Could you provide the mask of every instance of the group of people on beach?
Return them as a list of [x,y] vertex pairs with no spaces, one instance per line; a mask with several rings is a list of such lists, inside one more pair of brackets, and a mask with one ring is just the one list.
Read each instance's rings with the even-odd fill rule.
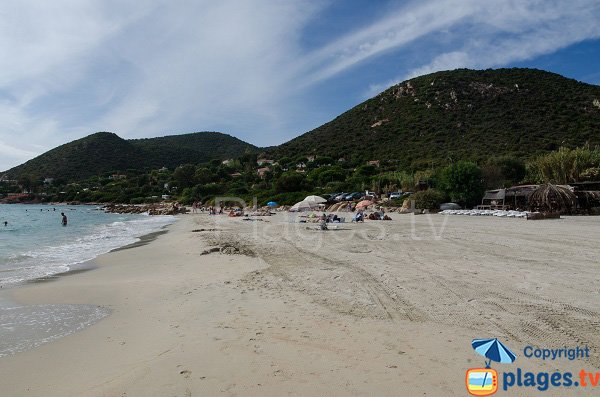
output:
[[224,213],[222,207],[216,207],[212,206],[206,207],[202,206],[198,201],[194,201],[192,205],[192,213],[204,212],[208,212],[209,215],[215,215],[219,214],[220,215]]
[[393,220],[389,216],[385,214],[385,210],[382,208],[378,211],[373,212],[366,216],[363,209],[358,209],[356,213],[352,218],[352,222],[364,222],[365,217],[370,220]]

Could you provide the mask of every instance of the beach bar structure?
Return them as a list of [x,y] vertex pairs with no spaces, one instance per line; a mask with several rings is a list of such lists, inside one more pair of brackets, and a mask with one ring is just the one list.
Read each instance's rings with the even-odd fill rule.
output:
[[[513,186],[509,188],[490,190],[486,191],[481,203],[475,208],[479,209],[504,210],[511,209],[515,210],[529,208],[531,207],[530,196],[541,185],[533,184],[528,185],[523,185]],[[584,182],[569,183],[568,185],[561,185],[558,187],[566,189],[573,193],[576,199],[571,208],[565,209],[564,213],[572,213],[600,215],[600,181],[588,181]]]
[[490,190],[486,191],[481,204],[477,206],[477,209],[486,209],[490,210],[502,209],[502,210],[506,209],[505,202],[506,193],[506,189],[498,189],[494,190]]
[[570,184],[577,199],[577,212],[596,215],[600,215],[600,181],[586,181],[584,182],[570,183]]
[[528,207],[528,199],[530,195],[540,185],[521,185],[508,188],[505,188],[486,191],[481,204],[475,208],[480,209],[501,210],[512,209],[514,210]]
[[506,190],[505,204],[512,209],[521,209],[526,208],[529,204],[529,196],[540,186],[536,184],[532,184],[530,185],[519,185],[508,188]]

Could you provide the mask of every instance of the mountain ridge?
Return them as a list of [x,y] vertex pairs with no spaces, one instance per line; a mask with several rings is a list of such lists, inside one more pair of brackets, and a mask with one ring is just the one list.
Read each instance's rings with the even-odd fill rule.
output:
[[315,154],[359,163],[366,160],[393,160],[399,168],[417,170],[462,160],[483,161],[491,157],[507,155],[527,159],[562,146],[600,145],[600,87],[567,78],[555,73],[534,69],[511,68],[479,70],[461,69],[438,72],[406,80],[357,105],[323,125],[278,146],[259,148],[232,136],[217,132],[200,132],[151,138],[125,140],[112,133],[102,132],[64,144],[5,172],[13,180],[26,173],[44,177],[64,178],[74,180],[112,171],[166,167],[173,168],[185,163],[199,163],[238,157],[247,152],[262,152],[275,160],[283,157],[298,158]]
[[338,158],[349,152],[365,160],[384,159],[397,159],[401,166],[415,168],[427,163],[467,159],[477,161],[496,155],[511,155],[528,158],[563,145],[575,147],[588,143],[592,145],[600,145],[600,86],[583,83],[543,70],[511,68],[512,69],[478,70],[461,69],[438,72],[410,79],[393,86],[356,106],[327,123],[270,150],[274,157],[289,156],[294,153],[317,154]]
[[130,169],[146,169],[163,167],[174,168],[185,163],[198,163],[237,157],[248,151],[254,151],[258,148],[237,138],[218,132],[199,132],[151,138],[133,139],[126,140],[111,132],[98,132],[61,145],[3,173],[8,177],[16,180],[22,173],[44,178],[59,178],[71,181],[109,172],[120,172]]

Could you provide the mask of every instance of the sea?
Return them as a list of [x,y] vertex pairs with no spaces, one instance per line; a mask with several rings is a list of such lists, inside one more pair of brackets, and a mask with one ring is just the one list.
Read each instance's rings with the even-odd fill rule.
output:
[[[28,283],[51,279],[74,271],[89,269],[91,261],[97,256],[140,241],[141,237],[160,231],[176,219],[171,216],[152,216],[140,214],[117,214],[107,213],[97,206],[1,204],[0,209],[0,293],[0,324],[0,357],[24,351],[80,330],[100,320],[110,314],[110,309],[92,305],[54,305],[41,302],[37,305],[19,305],[7,299],[6,290]],[[65,213],[68,223],[63,227],[61,213]]]

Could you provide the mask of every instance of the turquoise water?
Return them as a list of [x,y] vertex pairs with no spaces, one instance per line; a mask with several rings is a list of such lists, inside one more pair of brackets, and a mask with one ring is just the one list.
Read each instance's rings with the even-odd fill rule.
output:
[[[96,206],[12,205],[0,205],[0,286],[10,286],[30,280],[62,273],[71,270],[79,265],[113,249],[138,241],[139,237],[158,230],[174,221],[174,217],[106,213]],[[61,225],[61,211],[69,218],[67,227]]]
[[[176,219],[170,216],[125,215],[104,213],[99,207],[91,206],[4,205],[0,205],[0,286],[3,293],[6,287],[13,287],[28,281],[54,275],[78,268],[85,262],[113,249],[136,242],[142,236],[159,230]],[[83,329],[99,321],[110,314],[110,309],[93,305],[71,304],[54,304],[18,305],[6,298],[6,294],[0,294],[0,358],[34,348]],[[68,217],[68,226],[61,225],[61,211]]]

